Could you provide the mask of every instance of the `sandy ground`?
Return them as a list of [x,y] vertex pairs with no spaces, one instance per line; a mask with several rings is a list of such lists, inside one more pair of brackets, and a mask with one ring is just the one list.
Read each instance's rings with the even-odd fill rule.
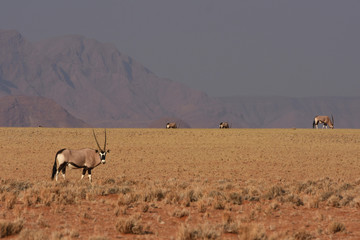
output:
[[[20,234],[8,238],[37,239],[134,239],[191,239],[193,229],[216,232],[211,237],[222,239],[259,239],[360,239],[360,130],[335,129],[331,130],[293,129],[107,129],[107,149],[111,150],[107,157],[107,163],[99,166],[93,170],[91,186],[86,179],[80,182],[81,170],[68,170],[65,183],[61,176],[58,183],[51,182],[50,177],[56,151],[62,148],[80,149],[86,147],[97,148],[90,129],[24,128],[0,128],[0,152],[1,156],[0,179],[2,183],[2,200],[0,204],[0,221],[14,221],[20,218],[23,222],[23,228]],[[41,189],[51,190],[59,187],[64,191],[73,188],[77,191],[83,188],[87,196],[72,203],[55,201],[51,203],[25,204],[29,194],[41,194]],[[126,234],[117,228],[120,220],[136,218],[146,230],[139,234]],[[34,187],[18,193],[14,207],[8,207],[10,190],[5,189],[12,181],[27,183]],[[142,197],[130,203],[123,203],[122,198],[129,197],[129,193],[110,192],[110,187],[123,187],[128,185],[130,193]],[[145,196],[152,189],[161,189],[163,197],[147,201]],[[232,203],[230,193],[241,193],[241,203]],[[104,129],[95,129],[101,146],[104,140]],[[202,197],[185,201],[192,190]],[[273,196],[265,195],[277,187],[283,190]],[[224,230],[227,222],[236,225],[233,231]],[[93,193],[98,188],[106,190],[106,194]],[[334,230],[334,223],[345,227],[340,230]],[[306,191],[302,190],[301,185],[306,183]],[[310,185],[317,186],[317,190],[310,189]],[[176,211],[186,213],[178,217]],[[217,207],[217,200],[224,206]],[[330,197],[324,197],[328,191]],[[169,197],[178,193],[178,197]],[[181,198],[182,190],[185,197]]]

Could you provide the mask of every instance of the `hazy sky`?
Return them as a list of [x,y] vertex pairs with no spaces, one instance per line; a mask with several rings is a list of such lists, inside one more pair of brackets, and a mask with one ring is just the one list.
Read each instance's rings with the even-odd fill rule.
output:
[[299,0],[295,1],[219,0],[125,0],[100,1],[96,0],[0,0],[0,29],[16,29],[31,41],[69,34],[78,34],[104,42],[111,42],[123,53],[129,55],[159,76],[183,83],[195,89],[202,90],[213,96],[252,95],[309,96],[360,96],[360,0]]

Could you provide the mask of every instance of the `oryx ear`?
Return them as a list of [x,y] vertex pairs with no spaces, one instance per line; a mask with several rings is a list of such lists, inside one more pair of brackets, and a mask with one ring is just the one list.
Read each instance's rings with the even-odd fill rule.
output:
[[96,153],[98,153],[98,150],[95,150]]
[[110,150],[108,148],[107,153],[110,153]]

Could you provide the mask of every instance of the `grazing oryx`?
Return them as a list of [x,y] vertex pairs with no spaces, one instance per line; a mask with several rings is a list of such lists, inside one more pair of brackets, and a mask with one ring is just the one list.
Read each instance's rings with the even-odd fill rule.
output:
[[173,128],[177,128],[177,126],[175,122],[169,122],[171,123],[167,123],[166,126],[167,129]]
[[219,125],[219,127],[220,129],[225,128],[230,128],[230,126],[228,122],[221,122]]
[[331,120],[329,116],[316,116],[314,119],[313,123],[313,127],[314,129],[316,125],[316,130],[318,127],[318,123],[323,124],[323,128],[328,126],[328,124],[331,129],[335,128],[334,127],[334,119],[332,115],[331,116]]
[[65,178],[66,167],[73,168],[83,168],[81,179],[84,177],[86,172],[88,172],[89,181],[92,182],[91,174],[91,170],[101,164],[105,164],[105,160],[106,154],[110,152],[110,150],[106,150],[106,128],[105,130],[105,138],[104,149],[101,148],[96,137],[94,130],[93,129],[93,134],[98,147],[98,150],[87,148],[78,150],[64,149],[59,150],[56,154],[51,179],[53,180],[55,176],[58,181],[58,174],[62,171],[63,178]]

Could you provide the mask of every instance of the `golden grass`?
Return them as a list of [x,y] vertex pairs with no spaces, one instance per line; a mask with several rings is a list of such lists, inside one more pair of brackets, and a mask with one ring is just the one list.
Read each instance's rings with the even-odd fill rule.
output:
[[[98,167],[92,171],[93,185],[86,179],[80,182],[81,170],[68,170],[66,182],[60,177],[57,183],[49,181],[56,151],[64,147],[79,148],[96,146],[90,129],[0,128],[0,142],[3,165],[0,169],[0,218],[7,223],[13,223],[17,219],[23,219],[23,229],[20,238],[25,239],[26,233],[34,239],[71,237],[76,238],[111,239],[141,234],[151,239],[163,239],[169,234],[176,239],[220,239],[224,237],[230,239],[303,239],[322,238],[326,235],[340,234],[344,240],[348,236],[360,236],[360,231],[353,227],[349,216],[355,216],[360,206],[360,178],[357,178],[360,168],[358,157],[360,130],[254,129],[107,129],[108,147],[111,151],[107,158],[107,164]],[[89,234],[82,229],[90,224],[99,227]],[[286,227],[289,221],[297,221],[296,231],[292,226]],[[305,213],[308,218],[301,218]]]

